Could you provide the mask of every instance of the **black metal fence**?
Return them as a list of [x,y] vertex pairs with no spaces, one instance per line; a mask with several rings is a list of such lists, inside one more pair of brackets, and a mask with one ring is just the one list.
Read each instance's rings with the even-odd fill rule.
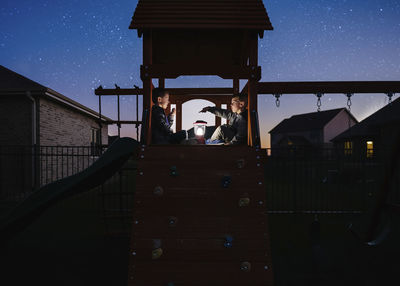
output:
[[107,147],[93,146],[0,146],[0,199],[5,200],[13,200],[17,201],[21,200],[32,192],[44,185],[77,173],[88,167],[101,156]]
[[[346,154],[334,148],[314,150],[307,148],[265,149],[268,155],[265,162],[265,172],[267,203],[267,209],[269,213],[359,213],[370,209],[376,202],[376,198],[382,187],[389,160],[383,154],[371,156],[371,154],[357,155]],[[389,200],[394,203],[400,202],[400,170],[395,170],[396,174],[390,185]]]
[[[388,161],[384,156],[358,156],[341,153],[334,149],[311,150],[303,148],[266,149],[265,164],[265,177],[267,200],[267,212],[272,213],[358,213],[370,209],[374,204],[382,186]],[[21,200],[33,191],[41,186],[79,172],[91,165],[105,151],[106,146],[94,150],[92,146],[0,146],[0,200]],[[396,170],[396,175],[390,185],[389,200],[393,203],[400,203],[400,170]],[[117,209],[124,204],[124,193],[120,193],[119,186],[116,190],[115,184],[108,182],[106,187],[108,191],[106,197],[115,197],[120,206],[108,206],[107,209]]]

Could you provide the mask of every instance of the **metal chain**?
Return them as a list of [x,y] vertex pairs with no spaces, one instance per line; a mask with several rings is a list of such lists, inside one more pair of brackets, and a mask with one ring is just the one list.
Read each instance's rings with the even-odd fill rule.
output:
[[392,102],[392,98],[394,95],[394,93],[387,93],[386,96],[387,94],[389,101],[388,99],[388,104],[391,104]]
[[317,100],[317,111],[320,112],[322,104],[321,99],[321,97],[324,95],[321,93],[317,93],[316,95],[318,99]]
[[352,103],[351,98],[353,95],[353,93],[348,93],[346,94],[347,98],[347,102],[348,110],[351,111],[351,107]]
[[282,94],[274,94],[274,95],[276,99],[276,107],[279,107],[280,105],[280,98]]

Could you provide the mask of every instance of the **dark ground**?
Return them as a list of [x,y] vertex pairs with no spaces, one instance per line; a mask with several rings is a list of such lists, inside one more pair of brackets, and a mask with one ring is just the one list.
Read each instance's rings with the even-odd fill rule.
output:
[[[3,245],[0,250],[1,270],[0,285],[116,285],[126,285],[129,246],[128,239],[107,238],[103,237],[104,227],[101,217],[100,199],[98,191],[92,191],[86,194],[66,200],[50,209],[37,221],[11,241],[7,246]],[[391,232],[381,245],[374,247],[368,247],[359,242],[346,228],[351,221],[357,230],[365,229],[366,215],[352,215],[334,214],[320,215],[318,219],[320,224],[320,237],[317,225],[311,226],[315,215],[271,214],[269,218],[272,252],[276,285],[398,285],[400,278],[399,274],[400,264],[400,236],[399,217],[394,218]]]

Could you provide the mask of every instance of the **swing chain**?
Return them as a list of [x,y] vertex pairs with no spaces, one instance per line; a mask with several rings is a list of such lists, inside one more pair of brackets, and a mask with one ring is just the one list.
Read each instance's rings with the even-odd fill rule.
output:
[[321,98],[323,95],[323,93],[318,93],[314,94],[316,95],[318,99],[317,100],[317,111],[319,112],[321,111],[322,101],[321,103]]
[[347,102],[348,110],[351,111],[351,107],[352,103],[351,98],[353,95],[353,93],[348,93],[346,94],[347,98]]
[[385,94],[388,96],[388,104],[391,104],[392,102],[392,98],[394,95],[394,93],[389,93]]
[[282,94],[273,94],[276,99],[276,107],[279,107],[280,105],[280,96],[281,98]]

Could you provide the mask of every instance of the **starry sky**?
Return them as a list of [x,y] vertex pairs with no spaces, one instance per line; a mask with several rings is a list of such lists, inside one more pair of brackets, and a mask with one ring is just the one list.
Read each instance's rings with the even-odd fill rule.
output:
[[[97,111],[99,102],[93,90],[100,85],[111,88],[116,83],[122,87],[142,86],[139,75],[139,69],[142,59],[142,39],[137,37],[136,31],[127,29],[138,1],[132,0],[113,1],[109,0],[50,0],[0,0],[0,64],[61,93]],[[262,68],[262,81],[311,81],[400,80],[400,0],[265,0],[265,4],[275,30],[265,32],[264,38],[259,41],[259,64]],[[269,146],[268,131],[282,120],[296,114],[317,111],[315,95],[282,95],[280,108],[276,108],[273,95],[259,95],[259,116],[263,148]],[[355,94],[353,98],[352,112],[359,121],[387,104],[387,97],[383,94]],[[166,80],[166,87],[230,87],[232,82],[216,77],[182,77],[172,80]],[[214,119],[210,116],[197,113],[207,102],[198,101],[185,104],[183,108],[183,128],[190,128],[195,120],[204,119],[213,125]],[[121,120],[132,120],[136,118],[134,97],[122,97]],[[324,95],[322,99],[322,110],[346,106],[346,96],[339,95]],[[108,117],[116,118],[116,99],[109,97],[104,100],[103,110]],[[122,136],[132,136],[135,132],[133,126],[127,126],[122,129]],[[116,127],[110,127],[110,135],[116,135]],[[241,80],[241,88],[246,84]]]

